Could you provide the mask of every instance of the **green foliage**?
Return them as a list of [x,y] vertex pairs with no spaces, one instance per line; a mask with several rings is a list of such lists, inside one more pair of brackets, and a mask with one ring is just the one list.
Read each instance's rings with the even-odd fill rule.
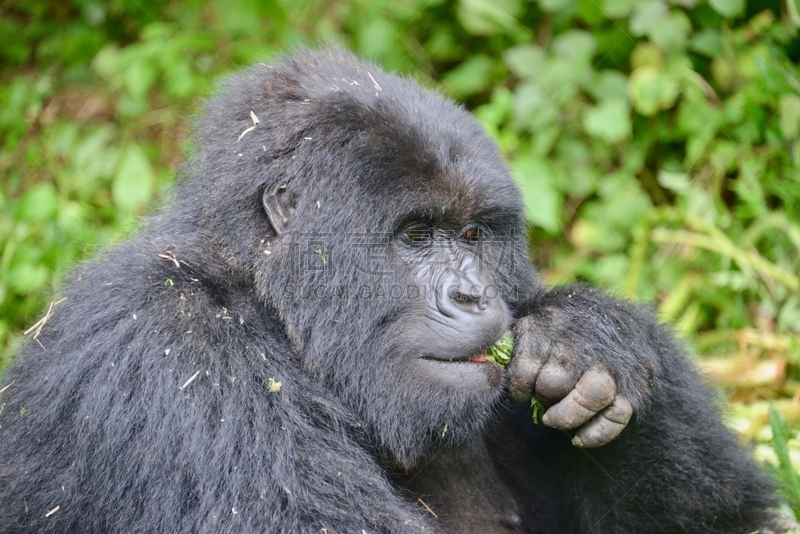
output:
[[504,334],[494,345],[487,350],[486,357],[486,361],[500,365],[504,367],[509,363],[511,358],[514,342],[513,334],[509,331]]
[[540,424],[544,415],[547,410],[545,406],[535,397],[531,397],[531,401],[532,419],[535,424]]
[[[187,123],[217,76],[297,45],[334,41],[465,102],[499,144],[525,197],[533,257],[550,284],[584,279],[618,294],[651,302],[704,356],[701,361],[741,405],[763,399],[784,402],[800,388],[800,63],[799,0],[425,0],[395,1],[317,0],[109,0],[30,0],[5,4],[0,15],[0,172],[5,178],[0,189],[0,368],[7,363],[23,332],[51,299],[68,267],[124,236],[170,184],[185,152]],[[751,421],[762,429],[767,422],[759,416]]]
[[779,412],[770,406],[769,415],[769,421],[772,432],[772,436],[771,445],[779,461],[777,469],[778,478],[782,480],[785,499],[796,515],[800,516],[800,476],[794,468],[790,459],[789,448],[789,441],[792,437],[792,433],[786,421]]

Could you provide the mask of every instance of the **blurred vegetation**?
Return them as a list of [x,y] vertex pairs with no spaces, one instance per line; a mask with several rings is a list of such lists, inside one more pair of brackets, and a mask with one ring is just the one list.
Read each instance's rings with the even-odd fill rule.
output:
[[187,124],[218,75],[270,57],[294,45],[335,42],[441,90],[472,108],[507,156],[527,203],[534,257],[548,283],[585,279],[617,294],[651,302],[700,356],[697,360],[732,401],[731,425],[756,444],[756,454],[780,472],[791,507],[800,512],[800,482],[790,463],[800,466],[800,447],[795,430],[800,422],[800,73],[800,0],[407,0],[146,0],[7,0],[0,8],[0,203],[0,368],[7,364],[24,331],[37,320],[69,266],[124,237],[173,180],[186,148]]

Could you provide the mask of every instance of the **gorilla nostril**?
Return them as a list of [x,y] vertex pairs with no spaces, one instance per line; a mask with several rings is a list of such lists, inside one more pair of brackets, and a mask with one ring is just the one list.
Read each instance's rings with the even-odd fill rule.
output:
[[476,298],[468,294],[462,292],[455,287],[450,293],[450,298],[454,301],[458,303],[463,303],[468,304],[476,301]]
[[455,285],[450,287],[448,294],[451,301],[462,307],[469,307],[476,305],[481,310],[485,308],[484,292],[480,286],[476,286],[474,285],[467,289]]

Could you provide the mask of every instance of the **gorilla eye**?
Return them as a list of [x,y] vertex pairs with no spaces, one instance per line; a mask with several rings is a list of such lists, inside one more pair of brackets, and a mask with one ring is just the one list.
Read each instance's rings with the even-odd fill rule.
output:
[[432,235],[430,229],[425,227],[417,227],[409,229],[405,233],[405,238],[412,246],[422,246],[427,244],[430,242]]
[[479,227],[472,227],[464,231],[461,237],[464,241],[471,243],[477,243],[483,236],[483,230]]

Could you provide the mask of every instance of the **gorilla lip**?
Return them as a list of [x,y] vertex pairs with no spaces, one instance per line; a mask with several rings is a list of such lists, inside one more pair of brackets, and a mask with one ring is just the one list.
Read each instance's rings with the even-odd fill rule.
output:
[[469,357],[451,358],[443,358],[431,356],[426,356],[421,359],[438,362],[445,363],[487,363],[487,354],[485,351],[480,353],[473,355]]
[[485,363],[487,358],[487,354],[486,352],[482,352],[482,353],[477,354],[469,358],[468,362],[474,362]]
[[419,358],[425,362],[426,372],[442,381],[463,389],[475,390],[484,388],[488,385],[490,390],[499,388],[502,382],[503,370],[501,366],[487,360],[486,351],[474,355],[449,358],[430,355]]

